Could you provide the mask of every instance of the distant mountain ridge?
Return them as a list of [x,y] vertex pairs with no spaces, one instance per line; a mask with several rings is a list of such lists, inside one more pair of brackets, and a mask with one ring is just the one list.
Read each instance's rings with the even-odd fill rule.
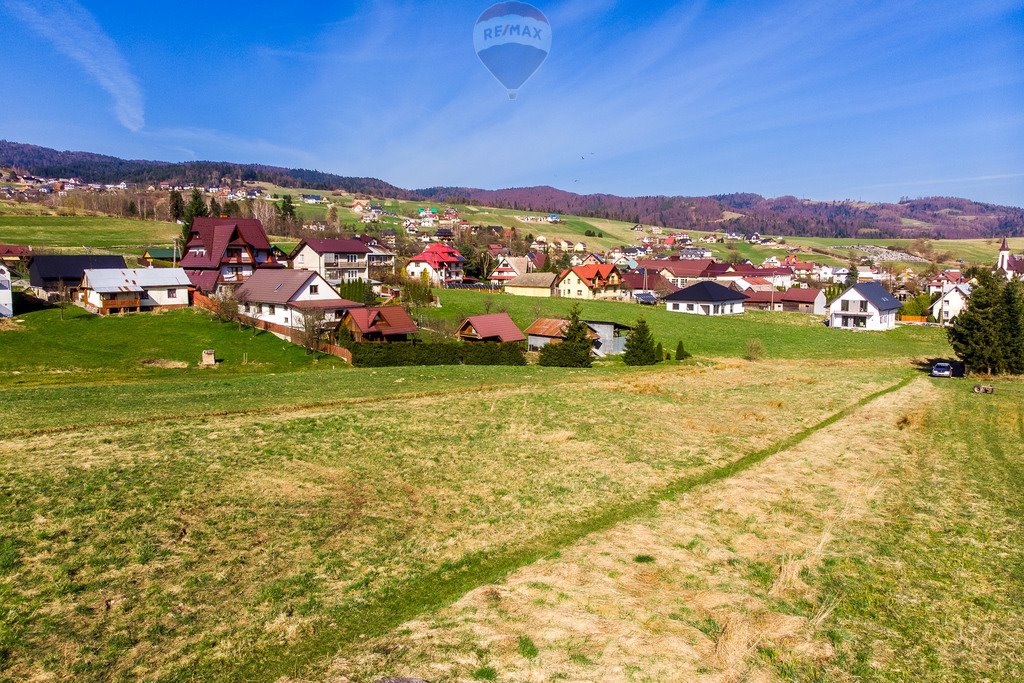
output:
[[728,230],[745,233],[758,232],[783,236],[909,238],[962,238],[1024,236],[1024,208],[994,205],[950,197],[931,197],[891,203],[869,203],[846,201],[818,202],[790,196],[768,198],[747,192],[706,197],[670,196],[625,197],[607,194],[582,195],[547,186],[487,190],[467,187],[436,187],[413,190],[404,189],[377,178],[343,176],[315,170],[225,162],[169,162],[146,160],[129,160],[88,152],[60,151],[39,146],[0,140],[0,164],[45,177],[79,177],[88,182],[152,184],[160,182],[220,184],[222,177],[273,183],[283,187],[299,187],[416,201],[458,202],[526,211],[540,211],[658,225],[683,229]]

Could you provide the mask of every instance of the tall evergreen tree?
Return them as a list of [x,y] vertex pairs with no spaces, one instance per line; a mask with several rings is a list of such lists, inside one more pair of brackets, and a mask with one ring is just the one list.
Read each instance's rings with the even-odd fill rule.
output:
[[682,340],[680,340],[677,345],[675,353],[675,361],[681,361],[690,358],[692,355],[685,348]]
[[169,205],[169,209],[171,220],[175,222],[183,218],[185,210],[185,203],[181,193],[177,190],[173,190],[170,194]]
[[185,208],[182,216],[183,224],[183,240],[186,244],[191,230],[191,226],[194,218],[199,217],[205,217],[209,215],[207,206],[200,191],[194,187],[189,201]]
[[215,197],[211,197],[209,205],[209,215],[214,217],[218,217],[221,215],[222,211],[221,207],[217,201]]
[[1000,374],[1006,370],[1006,357],[1004,345],[1004,319],[1002,311],[1004,300],[1003,292],[1004,284],[989,273],[985,273],[980,278],[969,299],[967,307],[955,320],[953,324],[947,331],[948,338],[955,353],[966,364],[968,372],[983,372],[991,374]]
[[656,364],[662,360],[656,349],[653,336],[645,319],[640,317],[627,337],[623,358],[624,364],[632,366],[642,366]]
[[283,197],[279,207],[279,214],[284,219],[295,219],[296,217],[295,207],[293,201],[292,195],[286,193]]
[[847,288],[852,287],[858,284],[859,278],[859,271],[855,265],[851,265],[848,275],[846,279],[845,284]]
[[999,329],[1002,339],[1006,372],[1017,375],[1024,374],[1024,286],[1019,280],[1013,280],[1003,288],[1002,305],[1000,312],[1001,322]]

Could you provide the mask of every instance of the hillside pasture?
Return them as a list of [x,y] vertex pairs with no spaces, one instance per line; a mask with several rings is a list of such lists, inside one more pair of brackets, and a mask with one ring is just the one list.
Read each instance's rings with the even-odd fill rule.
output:
[[170,246],[175,236],[180,235],[181,227],[171,223],[90,215],[84,216],[22,215],[0,214],[0,243],[28,244],[40,251],[47,248],[86,249],[94,248],[115,251],[128,250],[141,253],[143,248],[153,246]]

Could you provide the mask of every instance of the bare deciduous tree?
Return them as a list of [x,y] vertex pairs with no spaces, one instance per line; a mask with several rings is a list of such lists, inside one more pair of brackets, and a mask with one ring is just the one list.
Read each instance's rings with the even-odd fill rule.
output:
[[319,350],[321,339],[325,332],[327,327],[326,317],[325,312],[321,309],[313,309],[302,312],[302,324],[297,333],[297,337],[296,341],[304,347],[308,353],[314,353]]

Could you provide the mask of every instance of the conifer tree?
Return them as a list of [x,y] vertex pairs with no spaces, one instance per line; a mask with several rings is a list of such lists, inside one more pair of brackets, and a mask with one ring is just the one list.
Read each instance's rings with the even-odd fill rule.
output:
[[175,222],[183,218],[185,210],[185,203],[181,193],[177,190],[173,190],[170,194],[169,205],[169,209],[171,220]]
[[592,342],[589,335],[589,327],[580,320],[580,305],[576,302],[570,310],[568,320],[563,332],[563,337],[561,341],[545,345],[541,350],[539,364],[543,366],[560,367],[573,367],[588,368],[592,366],[592,360],[591,356]]
[[846,279],[845,284],[847,288],[852,287],[858,284],[859,278],[859,271],[855,265],[851,265],[848,275]]
[[1007,327],[1002,309],[1004,304],[1003,283],[990,274],[985,273],[980,278],[969,299],[967,307],[955,320],[947,332],[950,343],[958,357],[966,364],[968,372],[983,372],[991,374],[1000,374],[1006,370],[1005,328]]
[[677,345],[675,353],[675,361],[681,361],[691,357],[691,353],[687,352],[682,341],[680,340]]
[[641,317],[628,335],[623,356],[624,364],[632,366],[641,366],[657,364],[662,358],[663,354],[658,352],[655,346],[653,336],[645,319]]
[[186,244],[190,233],[193,220],[197,217],[204,217],[208,216],[208,208],[199,189],[193,188],[189,201],[185,208],[182,216],[183,224],[183,240]]
[[222,211],[220,206],[215,197],[211,197],[209,207],[209,215],[215,217],[219,217]]
[[1024,374],[1024,286],[1018,279],[1009,283],[1003,288],[1001,309],[999,313],[1001,318],[999,330],[1001,335],[1005,366],[1006,371],[1012,374],[1019,375]]

